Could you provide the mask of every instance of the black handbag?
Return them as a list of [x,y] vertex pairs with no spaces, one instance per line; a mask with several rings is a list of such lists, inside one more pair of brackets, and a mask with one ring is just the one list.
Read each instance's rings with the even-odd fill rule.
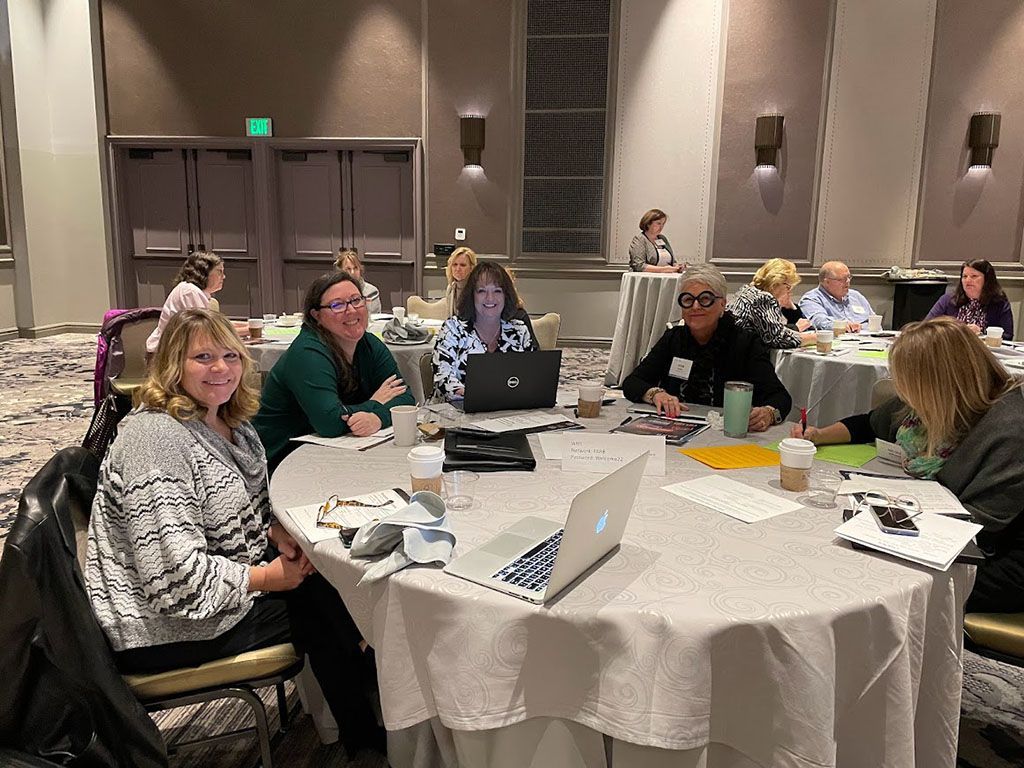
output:
[[132,405],[128,398],[109,392],[98,404],[84,439],[82,445],[100,460],[104,457],[107,449],[116,435],[118,423],[130,412]]

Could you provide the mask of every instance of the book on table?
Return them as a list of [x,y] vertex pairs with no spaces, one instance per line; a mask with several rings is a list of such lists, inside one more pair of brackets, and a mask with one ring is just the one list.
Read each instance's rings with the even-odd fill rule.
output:
[[610,431],[618,433],[652,436],[664,436],[667,444],[680,445],[685,443],[708,428],[707,422],[703,420],[679,418],[676,419],[655,415],[630,419],[626,422],[615,427]]

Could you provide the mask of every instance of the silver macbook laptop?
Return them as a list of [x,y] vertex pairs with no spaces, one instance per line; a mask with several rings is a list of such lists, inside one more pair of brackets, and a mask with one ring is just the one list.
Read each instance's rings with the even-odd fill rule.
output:
[[526,517],[486,544],[455,559],[444,568],[445,572],[540,605],[552,598],[620,543],[643,476],[648,454],[644,453],[576,495],[564,524],[543,518]]

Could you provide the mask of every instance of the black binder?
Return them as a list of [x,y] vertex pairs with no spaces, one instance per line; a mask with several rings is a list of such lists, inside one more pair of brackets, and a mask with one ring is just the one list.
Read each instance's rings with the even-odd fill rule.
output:
[[478,472],[519,471],[533,471],[537,465],[526,435],[521,433],[488,433],[480,431],[450,430],[445,437],[445,452],[444,471],[467,470]]

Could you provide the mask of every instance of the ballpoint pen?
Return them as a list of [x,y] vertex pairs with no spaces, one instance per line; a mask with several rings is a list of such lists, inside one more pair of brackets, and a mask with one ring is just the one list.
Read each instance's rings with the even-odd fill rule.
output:
[[802,435],[806,435],[807,425],[807,408],[801,408],[801,421]]
[[633,417],[632,416],[628,416],[617,426],[623,426],[630,422],[631,421]]

